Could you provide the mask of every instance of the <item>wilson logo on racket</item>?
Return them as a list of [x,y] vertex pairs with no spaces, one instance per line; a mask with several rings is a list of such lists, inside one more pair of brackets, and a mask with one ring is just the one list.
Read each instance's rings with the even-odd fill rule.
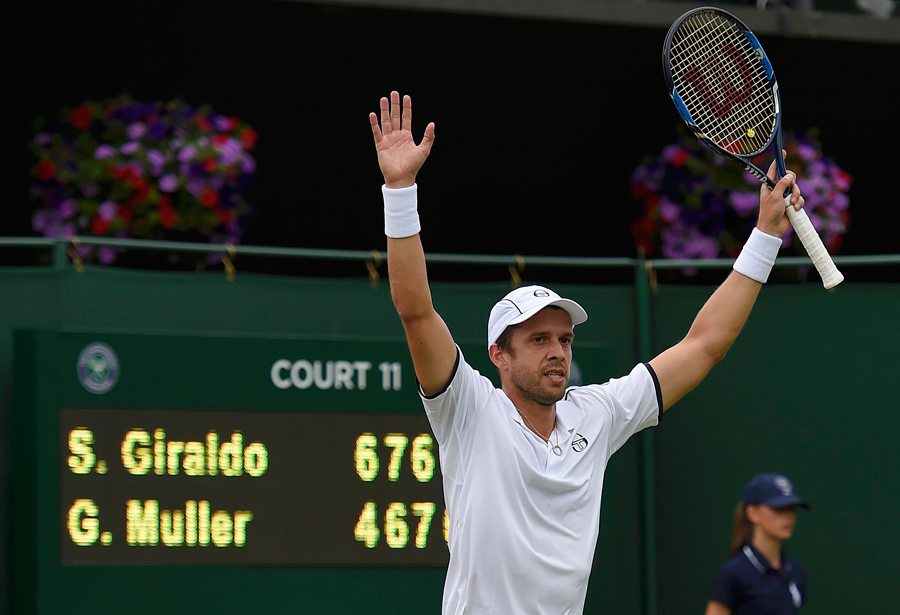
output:
[[[749,100],[753,92],[753,85],[750,69],[737,48],[730,43],[726,43],[721,46],[721,53],[731,58],[733,64],[743,83],[741,89],[737,89],[728,74],[733,72],[722,66],[722,60],[719,54],[711,54],[703,60],[702,67],[694,66],[684,72],[683,77],[687,82],[691,83],[696,91],[703,99],[708,109],[714,112],[719,119],[726,117],[730,114],[734,105],[741,104]],[[724,99],[718,100],[706,80],[706,75],[711,75],[718,81],[716,90],[722,93]]]

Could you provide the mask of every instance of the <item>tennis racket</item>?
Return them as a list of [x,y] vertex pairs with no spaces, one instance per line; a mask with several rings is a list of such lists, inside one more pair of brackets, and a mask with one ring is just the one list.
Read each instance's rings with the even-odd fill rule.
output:
[[[739,164],[772,189],[776,184],[750,159],[765,151],[774,140],[778,178],[783,177],[786,172],[782,151],[781,108],[778,87],[771,64],[755,35],[738,19],[726,11],[710,7],[701,7],[689,11],[676,20],[668,31],[663,48],[663,65],[666,84],[671,98],[682,118],[696,136],[718,154]],[[792,226],[820,275],[827,290],[835,287],[843,280],[805,211],[793,209],[786,192],[785,204]]]

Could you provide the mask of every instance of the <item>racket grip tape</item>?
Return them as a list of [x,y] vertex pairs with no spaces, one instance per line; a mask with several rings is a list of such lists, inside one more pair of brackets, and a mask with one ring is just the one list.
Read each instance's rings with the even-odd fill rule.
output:
[[822,279],[824,287],[829,290],[835,287],[843,281],[844,277],[837,268],[810,220],[806,212],[802,209],[798,211],[790,204],[789,199],[785,199],[786,210],[794,230],[808,254]]

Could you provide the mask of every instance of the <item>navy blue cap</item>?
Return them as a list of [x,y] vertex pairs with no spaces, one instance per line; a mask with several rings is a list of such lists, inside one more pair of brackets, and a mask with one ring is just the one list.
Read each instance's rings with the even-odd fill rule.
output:
[[796,493],[790,480],[783,475],[772,473],[765,473],[754,476],[745,487],[743,499],[744,505],[755,505],[762,504],[774,509],[781,509],[793,506],[799,506],[809,510],[810,505]]

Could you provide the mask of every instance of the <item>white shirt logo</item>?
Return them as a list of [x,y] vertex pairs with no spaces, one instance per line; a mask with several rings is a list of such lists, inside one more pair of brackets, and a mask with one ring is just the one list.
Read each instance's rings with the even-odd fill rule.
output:
[[789,590],[791,594],[793,601],[794,607],[798,608],[802,606],[802,597],[796,583],[792,581],[789,585]]

